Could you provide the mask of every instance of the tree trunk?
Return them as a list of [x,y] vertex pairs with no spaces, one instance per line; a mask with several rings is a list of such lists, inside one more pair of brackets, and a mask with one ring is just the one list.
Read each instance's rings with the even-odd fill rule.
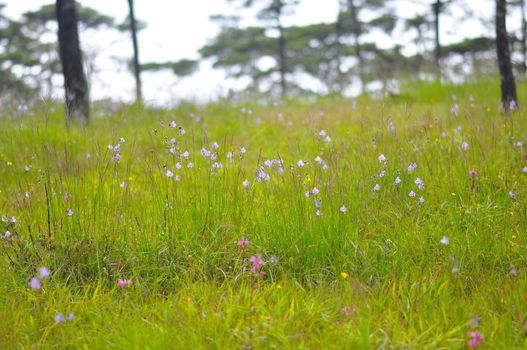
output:
[[524,77],[527,72],[527,22],[526,15],[525,0],[520,0],[521,15],[522,21],[522,28],[521,41],[523,60],[521,65],[522,73]]
[[441,0],[437,0],[433,5],[434,18],[435,40],[435,49],[434,53],[435,63],[439,75],[441,75],[441,67],[440,63],[441,55],[440,32],[440,22],[439,24],[441,10],[443,5]]
[[516,89],[512,67],[511,58],[508,35],[506,27],[506,0],[496,0],[496,46],[501,83],[501,97],[502,109],[505,111],[512,109],[511,102],[513,101],[517,104],[517,100]]
[[82,63],[82,54],[80,48],[78,30],[78,19],[74,0],[56,0],[56,13],[58,25],[58,36],[60,57],[64,79],[65,91],[65,106],[68,123],[75,121],[82,123],[87,123],[89,116],[89,94],[88,87]]
[[133,65],[134,75],[136,83],[136,103],[142,103],[142,86],[140,74],[141,74],[141,68],[139,62],[139,53],[137,35],[137,28],[135,15],[134,10],[134,4],[133,0],[128,0],[129,10],[130,25],[131,37],[132,35],[133,51],[134,56],[133,59]]
[[365,91],[366,82],[365,65],[362,50],[360,42],[360,36],[362,35],[362,31],[361,24],[358,17],[358,11],[353,1],[354,0],[348,0],[348,10],[350,14],[351,24],[352,28],[351,29],[354,39],[354,43],[358,64],[359,78],[361,82],[361,90],[363,94]]
[[279,32],[278,43],[278,59],[279,63],[280,79],[281,93],[282,97],[287,97],[287,87],[286,78],[287,66],[286,47],[286,43],[285,32],[283,26],[281,22],[282,10],[283,5],[281,1],[278,1],[276,8],[276,12],[277,28]]
[[342,13],[339,8],[339,12],[335,26],[335,40],[334,44],[335,48],[335,67],[337,75],[336,80],[336,86],[332,86],[329,90],[333,92],[337,92],[337,93],[342,95],[342,92],[344,84],[344,74],[342,70],[342,52],[343,46],[341,41],[343,29],[342,24]]

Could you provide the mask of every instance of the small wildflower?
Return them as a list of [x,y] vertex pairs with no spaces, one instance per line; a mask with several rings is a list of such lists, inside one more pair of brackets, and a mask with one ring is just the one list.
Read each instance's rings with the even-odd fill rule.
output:
[[219,146],[217,142],[213,142],[211,147],[213,148],[211,149],[215,149],[215,150],[219,148]]
[[323,129],[319,132],[319,136],[323,137],[327,135],[325,130]]
[[248,246],[250,242],[247,238],[243,237],[237,242],[237,246],[242,249],[244,249]]
[[398,177],[396,177],[394,181],[394,182],[396,185],[400,184],[402,180]]
[[3,237],[5,239],[9,238],[11,236],[11,232],[8,230],[7,229]]
[[324,139],[325,142],[327,143],[331,142],[331,138],[328,136],[327,135]]
[[469,176],[473,179],[478,175],[477,171],[473,170],[470,170],[469,172]]
[[169,127],[172,128],[176,128],[177,125],[175,121],[171,121],[169,124]]
[[193,168],[194,164],[191,162],[190,161],[187,165],[187,168],[190,168],[188,169]]
[[50,272],[48,268],[46,267],[40,267],[38,270],[38,274],[41,279],[44,279],[50,276]]
[[379,184],[375,184],[375,186],[373,188],[374,191],[378,191],[382,188],[381,187]]
[[513,191],[509,191],[509,194],[510,198],[515,199],[517,198],[517,196]]
[[190,154],[189,151],[186,151],[182,153],[182,157],[187,158],[189,158]]
[[515,100],[511,100],[509,104],[509,109],[512,111],[516,110],[518,106],[517,105],[516,101]]
[[68,314],[67,319],[67,321],[73,321],[74,317],[74,313],[70,311]]
[[179,133],[181,136],[182,136],[186,134],[186,130],[182,128],[180,128]]
[[425,202],[424,197],[421,196],[418,201],[418,204],[421,205]]
[[341,211],[339,212],[345,213],[347,212],[347,208],[346,205],[342,205],[339,210]]
[[127,183],[124,181],[122,181],[120,185],[120,187],[124,189],[125,188],[127,187]]
[[55,323],[61,323],[65,321],[66,320],[64,316],[61,312],[58,312],[54,318]]
[[408,195],[410,196],[408,197],[412,197],[412,198],[416,196],[416,194],[413,190],[411,191],[410,191]]
[[525,167],[524,166],[522,170],[524,174],[527,174],[527,166],[526,166]]
[[31,166],[29,165],[25,165],[24,168],[25,171],[28,172],[31,170]]
[[311,192],[313,195],[317,195],[319,192],[319,190],[315,187],[314,187]]
[[242,154],[246,153],[246,148],[245,147],[241,147],[240,149],[240,153]]
[[345,306],[341,308],[341,310],[342,314],[346,317],[356,312],[356,307],[351,307]]
[[469,146],[467,142],[462,142],[461,147],[463,151],[467,151],[469,148]]
[[322,164],[323,162],[322,158],[319,156],[318,155],[315,159],[315,163],[316,161],[317,163]]
[[71,217],[74,213],[72,209],[68,209],[67,211],[67,215]]
[[174,175],[174,173],[172,171],[168,170],[166,172],[166,177],[173,177]]
[[322,216],[322,212],[318,209],[316,211],[316,216],[321,217]]
[[121,136],[119,142],[121,143],[125,143],[125,139],[122,137]]
[[446,235],[442,237],[440,241],[440,243],[444,245],[448,245],[449,243],[449,239]]
[[417,166],[416,162],[414,162],[410,164],[407,169],[408,172],[413,172],[417,167]]
[[469,333],[470,338],[469,345],[471,348],[475,349],[484,341],[484,337],[481,333],[477,331],[474,331]]
[[386,174],[386,171],[381,171],[381,173],[379,175],[380,178],[384,178]]
[[182,167],[182,166],[178,161],[175,165],[176,170],[177,169],[181,169]]
[[347,279],[349,276],[350,275],[346,272],[342,272],[341,271],[340,276],[342,279]]
[[131,279],[118,279],[117,283],[118,287],[118,288],[122,289],[132,284],[132,283]]
[[378,157],[378,161],[381,162],[386,162],[387,160],[387,158],[382,154]]
[[71,195],[68,193],[66,193],[64,197],[64,201],[67,203],[71,198]]
[[261,256],[259,254],[255,256],[251,256],[249,260],[252,265],[251,270],[251,271],[254,275],[258,275],[262,276],[265,275],[265,272],[261,271],[259,271],[260,269],[264,264],[264,262]]
[[41,283],[39,279],[35,277],[32,277],[29,283],[30,288],[34,290],[40,290],[42,287]]
[[297,166],[300,167],[304,167],[306,165],[304,161],[303,160],[299,160],[297,163]]

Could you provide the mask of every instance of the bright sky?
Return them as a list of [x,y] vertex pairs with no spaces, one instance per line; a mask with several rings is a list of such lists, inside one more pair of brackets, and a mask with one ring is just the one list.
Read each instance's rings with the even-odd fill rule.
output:
[[[141,62],[152,62],[174,61],[183,58],[198,58],[197,50],[218,32],[218,26],[209,21],[209,16],[215,14],[233,14],[234,9],[223,0],[135,0],[136,16],[148,24],[147,28],[139,33],[140,58]],[[89,32],[81,34],[81,42],[86,53],[97,53],[95,64],[99,71],[92,82],[92,98],[110,97],[127,100],[132,100],[134,92],[134,82],[131,75],[122,64],[117,64],[117,59],[126,59],[132,56],[131,42],[128,35],[105,32]],[[223,72],[210,69],[210,64],[204,63],[199,72],[188,78],[177,80],[170,72],[143,74],[144,94],[146,100],[154,103],[165,103],[182,98],[206,100],[224,93],[231,87],[243,86],[243,83],[225,79]],[[285,20],[286,25],[294,24],[298,25],[321,22],[333,22],[338,13],[337,0],[301,0],[293,15]],[[442,17],[442,39],[445,43],[455,41],[462,37],[475,36],[494,31],[491,23],[483,24],[479,21],[471,20],[462,23],[458,20],[454,9],[452,18]],[[128,15],[128,5],[126,0],[81,0],[82,4],[114,17],[119,23]],[[5,10],[6,14],[14,18],[19,17],[23,12],[34,10],[53,1],[47,0],[4,0],[7,6]],[[399,16],[410,17],[419,9],[426,9],[416,3],[429,3],[433,0],[398,0],[396,10]],[[493,0],[465,0],[476,14],[487,16],[492,14]],[[382,46],[391,46],[393,39],[378,34],[375,39]],[[409,42],[409,37],[398,37],[395,42]],[[250,18],[246,23],[255,23]]]

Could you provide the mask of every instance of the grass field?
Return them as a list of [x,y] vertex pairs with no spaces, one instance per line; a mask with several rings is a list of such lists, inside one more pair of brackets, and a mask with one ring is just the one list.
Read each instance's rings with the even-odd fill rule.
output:
[[[76,348],[89,349],[237,349],[466,349],[472,345],[482,349],[527,349],[527,120],[523,108],[504,116],[500,113],[496,81],[455,87],[419,87],[398,98],[377,101],[364,98],[356,101],[324,99],[314,102],[293,101],[278,105],[219,103],[200,107],[187,105],[171,111],[125,108],[115,113],[95,113],[88,128],[66,130],[61,106],[51,105],[6,113],[0,117],[0,217],[1,244],[0,297],[0,349]],[[521,102],[527,99],[521,85]]]

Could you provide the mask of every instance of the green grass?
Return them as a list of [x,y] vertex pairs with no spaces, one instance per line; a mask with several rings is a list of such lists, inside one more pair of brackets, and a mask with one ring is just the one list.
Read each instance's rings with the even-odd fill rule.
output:
[[[484,84],[455,87],[420,87],[406,101],[359,99],[356,107],[348,100],[322,99],[314,103],[292,101],[282,106],[222,102],[205,106],[185,106],[173,111],[128,108],[94,117],[87,128],[66,130],[60,106],[36,106],[28,112],[6,112],[0,121],[0,215],[17,216],[16,224],[0,222],[1,233],[9,230],[12,236],[2,240],[0,282],[0,349],[64,348],[173,349],[189,348],[222,349],[248,348],[367,349],[468,349],[469,332],[477,330],[486,337],[480,349],[527,349],[527,176],[522,170],[527,164],[527,119],[523,110],[502,116],[495,91]],[[29,288],[29,281],[43,265],[52,271],[38,292]],[[212,142],[218,142],[217,160],[224,168],[211,171],[213,162],[200,154],[202,146],[210,150]],[[249,256],[262,254],[266,276],[253,276]],[[322,215],[317,217],[314,199],[306,194],[317,186]],[[74,312],[74,321],[54,323],[56,313]],[[106,145],[115,145],[124,137],[118,163]],[[277,172],[279,165],[263,166],[266,159],[283,159],[283,174]],[[452,94],[458,94],[459,117],[451,115]],[[255,182],[259,167],[271,176],[269,181]],[[182,136],[167,125],[172,119],[187,132]],[[132,286],[117,288],[117,279],[132,279]],[[245,251],[236,245],[243,236],[251,240]],[[319,134],[323,128],[332,139],[327,144]],[[477,329],[470,326],[473,317],[482,317]],[[422,178],[426,187],[418,191],[415,178]],[[340,311],[344,306],[357,308],[347,316]],[[179,181],[165,176],[168,169],[180,177]],[[419,166],[410,174],[406,168],[414,161]],[[169,151],[172,137],[177,138],[173,155]],[[382,153],[387,157],[386,167],[377,159]],[[478,171],[473,184],[468,171]],[[448,236],[449,245],[440,244],[441,237]],[[247,192],[242,183],[246,178],[251,184]],[[319,155],[328,169],[314,161]],[[242,113],[242,107],[251,108],[253,113]],[[301,159],[308,164],[303,168],[296,164]],[[233,163],[226,155],[234,151]],[[398,175],[403,182],[393,184]],[[389,129],[392,120],[396,134]],[[181,156],[188,149],[190,158]],[[178,160],[184,168],[176,170]]]

